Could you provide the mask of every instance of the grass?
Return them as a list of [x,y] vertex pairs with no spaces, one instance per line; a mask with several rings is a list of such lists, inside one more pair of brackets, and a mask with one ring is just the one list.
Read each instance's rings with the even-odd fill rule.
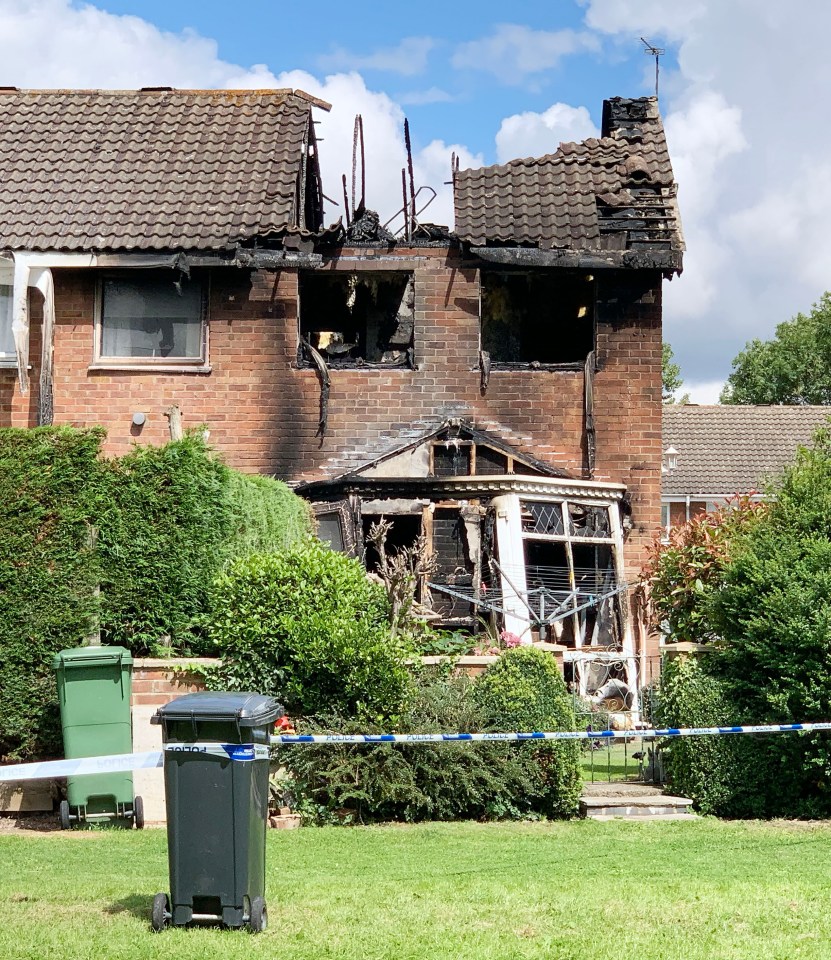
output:
[[632,753],[646,749],[641,740],[630,744],[601,742],[597,749],[582,751],[580,757],[580,770],[583,780],[587,782],[596,782],[630,780],[638,780],[640,772],[639,761],[632,757]]
[[483,960],[533,958],[549,960],[721,960],[826,959],[831,956],[831,825],[701,822],[464,824],[272,831],[268,838],[269,931],[257,937],[215,929],[150,931],[148,919],[152,894],[167,887],[166,843],[163,831],[0,835],[0,955],[6,960],[145,958],[325,960]]

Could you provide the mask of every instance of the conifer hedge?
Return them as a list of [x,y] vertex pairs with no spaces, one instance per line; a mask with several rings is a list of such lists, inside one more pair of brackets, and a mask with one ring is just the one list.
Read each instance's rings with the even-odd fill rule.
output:
[[105,506],[104,468],[99,455],[104,431],[40,428],[30,430],[0,429],[0,759],[23,758],[37,752],[48,755],[60,751],[60,731],[57,719],[55,681],[50,664],[56,650],[81,644],[94,627],[98,606],[96,590],[99,581],[100,557],[94,546],[94,522]]
[[137,654],[200,652],[210,584],[229,560],[258,551],[288,547],[313,530],[308,505],[277,480],[244,475],[229,469],[196,433],[162,447],[137,447],[121,459],[107,460],[100,457],[104,431],[63,428],[11,429],[0,429],[0,760],[52,754],[61,751],[51,659],[55,652],[100,635],[103,642],[127,647]]

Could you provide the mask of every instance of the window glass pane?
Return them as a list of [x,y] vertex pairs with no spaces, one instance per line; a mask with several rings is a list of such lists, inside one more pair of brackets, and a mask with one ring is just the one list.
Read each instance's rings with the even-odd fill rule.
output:
[[168,276],[153,276],[105,278],[103,286],[101,355],[107,357],[200,359],[202,355],[202,288],[200,283],[175,274]]
[[340,513],[326,514],[318,515],[316,519],[318,524],[317,535],[320,540],[328,545],[334,550],[340,552],[344,552],[345,548]]
[[12,333],[12,315],[13,289],[11,285],[0,285],[0,357],[15,356],[14,340]]

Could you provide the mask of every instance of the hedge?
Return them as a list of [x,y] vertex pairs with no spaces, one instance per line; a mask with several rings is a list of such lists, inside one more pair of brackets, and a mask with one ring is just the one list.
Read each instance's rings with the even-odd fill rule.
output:
[[202,642],[210,584],[229,559],[259,549],[280,549],[308,535],[313,528],[308,505],[277,480],[242,475],[224,465],[196,434],[162,447],[136,448],[120,460],[103,460],[100,453],[105,431],[47,427],[0,430],[0,760],[58,753],[60,746],[51,658],[58,649],[77,646],[100,633],[104,642],[124,646],[141,655],[164,648],[194,653]]
[[30,430],[0,429],[0,759],[15,760],[37,753],[51,755],[61,751],[52,657],[59,649],[82,644],[94,628],[99,607],[96,589],[99,582],[100,558],[94,547],[94,523],[106,505],[103,470],[99,455],[104,431],[40,428]]

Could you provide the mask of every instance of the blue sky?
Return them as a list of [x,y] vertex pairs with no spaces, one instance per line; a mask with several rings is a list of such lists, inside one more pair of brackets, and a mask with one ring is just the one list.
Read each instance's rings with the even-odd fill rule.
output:
[[516,3],[441,3],[431,0],[407,4],[322,0],[309,4],[251,0],[237,4],[207,0],[0,0],[0,83],[24,87],[290,87],[303,89],[334,104],[331,113],[318,112],[325,191],[338,200],[340,175],[349,169],[354,114],[362,113],[366,129],[368,202],[386,217],[399,206],[404,116],[411,121],[417,184],[433,186],[439,193],[426,218],[450,224],[453,210],[447,185],[451,152],[460,156],[462,167],[551,152],[562,142],[596,134],[604,97],[651,95],[654,65],[639,40],[642,35],[662,47],[661,106],[676,177],[687,248],[684,275],[664,285],[665,338],[672,343],[694,401],[714,401],[736,354],[751,337],[769,338],[778,323],[808,310],[831,285],[831,130],[821,108],[831,87],[827,39],[831,32],[831,4],[826,0],[800,0],[795,12],[778,0],[553,0]]
[[[587,32],[584,6],[571,0],[520,3],[515,12],[505,2],[450,3],[427,0],[409,4],[381,3],[359,0],[349,3],[316,2],[311,30],[307,5],[263,0],[249,0],[243,5],[195,0],[110,0],[95,4],[113,13],[137,15],[174,34],[191,29],[216,41],[221,59],[245,65],[263,63],[276,75],[284,71],[303,70],[318,75],[354,69],[405,107],[416,142],[428,142],[438,137],[448,142],[460,141],[490,162],[496,161],[494,137],[503,117],[522,111],[543,111],[555,101],[587,104],[595,124],[599,126],[602,100],[611,95],[638,96],[651,94],[654,88],[653,65],[635,31],[625,41]],[[453,64],[464,56],[465,45],[492,34],[496,27],[511,24],[536,32],[570,31],[588,36],[596,46],[563,57],[560,63],[509,79],[495,76],[480,63]],[[673,67],[674,48],[670,43],[663,61],[665,70]],[[404,38],[416,41],[400,50]]]

